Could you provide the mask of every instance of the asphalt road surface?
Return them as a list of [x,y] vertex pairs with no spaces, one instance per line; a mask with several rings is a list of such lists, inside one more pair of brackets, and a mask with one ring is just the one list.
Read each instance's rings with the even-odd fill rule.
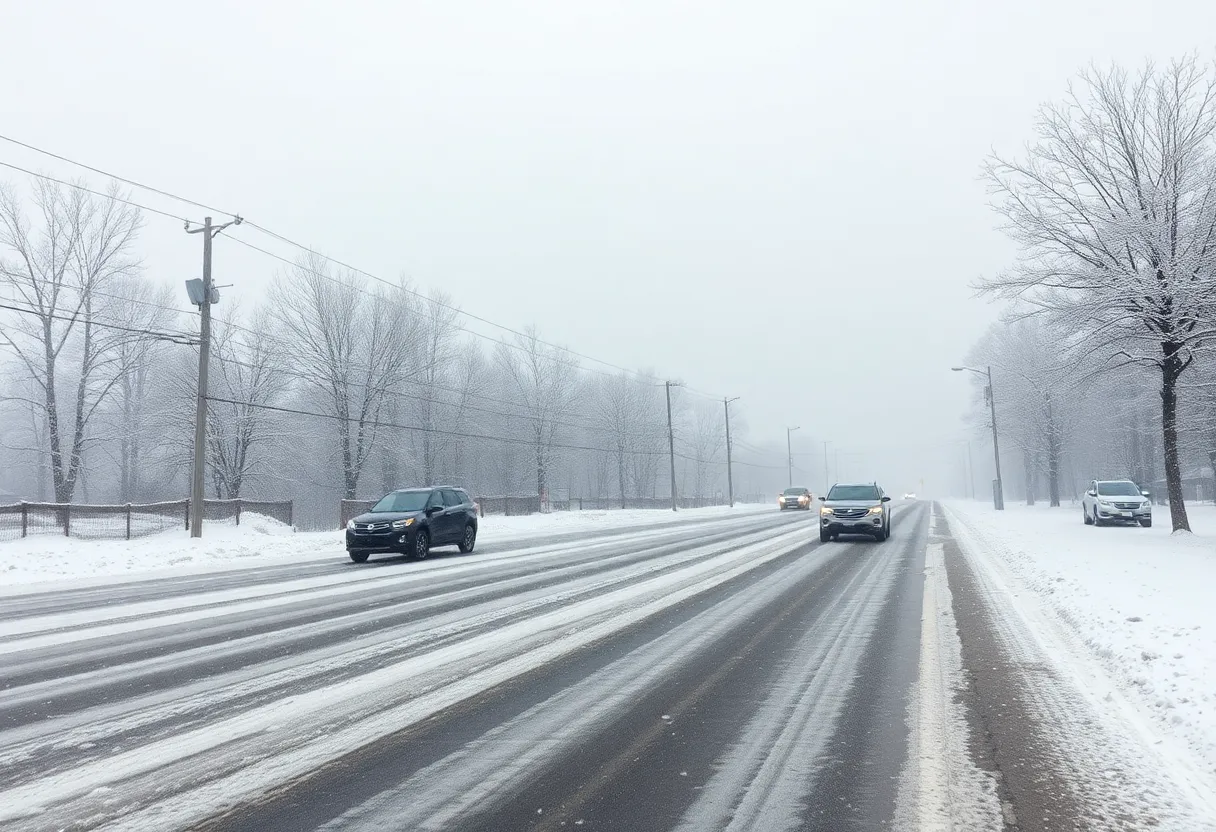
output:
[[[934,709],[953,694],[924,684],[926,661],[936,661],[930,576],[945,566],[939,545],[930,568],[931,504],[898,504],[890,540],[820,543],[812,513],[751,513],[586,536],[565,534],[497,547],[485,540],[473,556],[439,552],[428,561],[320,562],[17,596],[0,603],[0,827],[9,830],[552,830],[951,829],[934,819],[935,777],[958,790],[937,756],[968,756],[981,768],[998,768],[1021,736],[1037,738],[1026,720],[982,725],[965,751],[933,742]],[[1051,801],[1049,823],[1034,826],[1039,790],[1014,770],[976,799],[1006,806],[996,828],[1076,828],[1072,794]],[[976,719],[986,714],[985,689],[1003,697],[998,679],[971,692]],[[967,647],[989,665],[1001,648],[972,641]],[[1015,821],[1018,800],[1035,810]]]

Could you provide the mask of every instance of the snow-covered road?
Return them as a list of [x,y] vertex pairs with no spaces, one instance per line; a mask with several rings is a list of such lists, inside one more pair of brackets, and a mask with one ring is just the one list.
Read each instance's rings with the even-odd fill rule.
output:
[[[209,821],[221,828],[502,828],[503,813],[586,815],[621,820],[635,802],[586,791],[606,771],[644,781],[646,766],[674,785],[658,802],[687,828],[754,828],[758,816],[800,817],[808,796],[822,792],[824,811],[839,812],[841,794],[873,794],[872,816],[890,815],[902,752],[902,705],[887,713],[877,734],[865,710],[901,700],[915,673],[915,626],[920,610],[897,590],[918,578],[924,508],[902,508],[898,535],[889,543],[818,544],[812,516],[774,512],[711,515],[676,524],[544,536],[418,563],[386,561],[361,567],[335,559],[202,575],[184,575],[52,592],[14,591],[0,609],[0,651],[5,685],[0,700],[0,825],[7,829],[177,829]],[[891,758],[865,778],[837,782],[821,760],[847,738],[866,758]],[[620,769],[619,754],[643,751],[648,763]],[[874,699],[854,695],[866,680],[888,692]],[[317,780],[334,780],[320,803],[298,797],[318,794]],[[914,635],[904,650],[875,648]]]
[[1004,830],[1141,829],[1208,830],[1201,771],[1190,781],[1173,768],[1147,777],[1135,761],[1146,739],[1121,737],[1051,642],[1052,626],[1033,615],[1001,563],[1007,541],[955,512],[920,501],[897,505],[892,540],[819,543],[814,515],[756,511],[688,513],[643,525],[554,528],[484,537],[476,555],[440,554],[422,563],[391,559],[355,566],[336,549],[331,557],[78,584],[10,586],[0,593],[0,826],[6,830],[487,830],[592,828],[630,830]]

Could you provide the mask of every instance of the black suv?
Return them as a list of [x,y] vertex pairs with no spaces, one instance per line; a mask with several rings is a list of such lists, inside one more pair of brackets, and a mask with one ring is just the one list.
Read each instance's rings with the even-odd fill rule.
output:
[[346,548],[352,561],[363,564],[372,553],[395,553],[421,560],[427,557],[432,546],[457,545],[462,553],[472,552],[475,546],[478,524],[476,508],[468,493],[457,487],[439,486],[428,488],[403,489],[391,492],[376,503],[369,511],[350,520],[346,528]]

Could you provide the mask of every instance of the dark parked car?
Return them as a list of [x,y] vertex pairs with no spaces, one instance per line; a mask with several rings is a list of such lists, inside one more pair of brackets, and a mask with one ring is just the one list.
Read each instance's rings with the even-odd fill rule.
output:
[[891,535],[891,513],[889,505],[891,499],[877,483],[834,484],[826,496],[822,497],[820,533],[821,543],[836,539],[842,534],[861,534],[873,536],[878,541],[886,541]]
[[457,487],[440,486],[428,488],[403,489],[389,493],[374,505],[371,510],[350,520],[346,528],[346,545],[349,556],[355,563],[363,563],[374,553],[392,553],[420,559],[426,558],[432,546],[457,545],[462,553],[473,552],[478,526],[476,507],[466,491]]

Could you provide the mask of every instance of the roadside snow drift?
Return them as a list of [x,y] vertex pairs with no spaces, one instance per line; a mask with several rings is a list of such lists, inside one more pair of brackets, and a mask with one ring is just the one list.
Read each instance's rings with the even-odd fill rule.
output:
[[951,519],[962,523],[991,566],[1014,578],[1009,590],[1034,601],[1063,624],[1063,631],[1073,633],[1079,648],[1105,672],[1148,725],[1158,744],[1176,748],[1179,765],[1191,769],[1191,781],[1216,795],[1216,506],[1188,506],[1195,534],[1171,535],[1167,509],[1159,509],[1155,528],[1084,526],[1080,507],[1010,506],[1003,513],[973,501],[948,503]]

